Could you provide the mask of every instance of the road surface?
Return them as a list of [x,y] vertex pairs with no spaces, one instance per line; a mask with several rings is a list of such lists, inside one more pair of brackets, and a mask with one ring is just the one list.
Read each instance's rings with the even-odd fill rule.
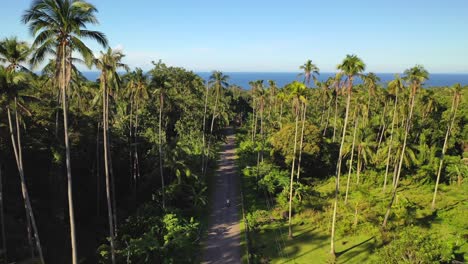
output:
[[[215,176],[213,187],[214,188],[210,199],[212,207],[209,219],[208,234],[204,244],[203,264],[234,263],[241,263],[241,249],[240,244],[241,240],[239,224],[239,211],[240,207],[239,188],[239,180],[235,163],[235,144],[233,131],[229,130],[227,141],[223,146],[222,152],[220,154],[219,167]],[[230,206],[227,206],[227,198],[230,202]]]

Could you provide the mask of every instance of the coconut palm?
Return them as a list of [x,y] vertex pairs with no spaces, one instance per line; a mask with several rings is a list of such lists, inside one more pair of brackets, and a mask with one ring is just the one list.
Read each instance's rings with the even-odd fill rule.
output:
[[135,197],[136,198],[137,181],[139,177],[139,166],[138,143],[139,114],[140,108],[145,101],[149,98],[148,91],[148,83],[147,76],[143,72],[142,68],[136,68],[135,70],[127,75],[128,82],[127,83],[127,94],[130,100],[130,108],[129,131],[130,135],[129,136],[130,141],[133,146],[133,150],[130,151],[130,158],[131,162],[130,167],[131,175],[130,175],[133,180],[134,187]]
[[370,111],[370,106],[371,98],[375,96],[376,89],[378,81],[379,82],[380,82],[380,78],[374,73],[371,72],[366,75],[363,75],[362,78],[365,86],[368,90],[368,98],[367,107],[369,113]]
[[348,120],[352,89],[353,85],[353,81],[355,77],[360,75],[364,71],[366,66],[362,60],[355,55],[347,55],[341,64],[336,67],[347,77],[347,99],[343,129],[340,147],[338,159],[337,164],[337,171],[335,189],[335,197],[333,215],[332,219],[331,240],[331,250],[330,252],[332,256],[335,256],[335,249],[334,245],[335,233],[335,228],[337,205],[338,201],[339,189],[339,183],[340,179],[342,158],[344,141],[345,139]]
[[387,183],[389,167],[390,163],[391,154],[393,145],[393,141],[394,131],[397,115],[397,111],[398,101],[399,92],[404,89],[404,84],[402,80],[399,75],[396,75],[394,80],[390,81],[388,84],[388,88],[390,92],[394,94],[394,104],[390,134],[389,144],[386,162],[386,169],[384,178],[383,191],[385,191]]
[[435,186],[434,191],[433,198],[431,206],[432,209],[435,209],[435,207],[437,192],[440,179],[441,172],[445,155],[447,148],[447,143],[452,129],[455,121],[458,108],[461,98],[461,86],[458,82],[453,88],[454,95],[453,96],[452,102],[449,119],[448,122],[447,129],[442,150],[442,154],[440,160],[437,172],[437,177]]
[[304,71],[304,73],[300,73],[299,76],[300,76],[304,75],[304,79],[303,83],[307,85],[307,87],[310,87],[310,80],[312,77],[315,82],[316,80],[316,76],[314,75],[319,75],[319,69],[316,65],[312,63],[312,60],[308,60],[298,68]]
[[290,96],[292,100],[293,111],[295,118],[295,131],[293,153],[293,158],[291,168],[290,182],[289,199],[289,220],[288,224],[289,230],[288,237],[291,238],[293,237],[292,230],[292,208],[293,188],[294,176],[296,155],[297,145],[297,140],[299,117],[302,110],[304,100],[305,102],[305,97],[307,90],[306,86],[303,84],[298,82],[294,82],[289,85],[290,92]]
[[[7,64],[6,68],[2,69],[6,96],[9,102],[6,107],[9,124],[9,128],[14,152],[20,178],[23,199],[26,212],[28,239],[32,257],[34,257],[33,241],[31,232],[33,232],[37,250],[39,255],[40,261],[44,264],[44,260],[37,227],[24,175],[20,130],[18,109],[26,110],[29,113],[25,107],[18,99],[18,90],[27,77],[21,72],[30,71],[22,64],[27,61],[31,53],[31,49],[26,42],[20,41],[16,38],[5,38],[0,44],[0,62]],[[14,110],[16,127],[16,141],[14,135],[14,130],[11,115],[11,108]]]
[[410,89],[410,98],[409,111],[405,126],[403,142],[400,158],[398,165],[398,167],[391,199],[387,208],[387,209],[382,226],[385,227],[388,220],[390,214],[391,208],[395,199],[400,177],[403,160],[405,155],[405,151],[407,144],[407,140],[410,128],[412,124],[412,118],[415,102],[415,97],[417,92],[420,88],[424,81],[428,79],[429,75],[427,71],[424,67],[420,65],[415,66],[404,71],[406,81],[409,83]]
[[[115,247],[114,243],[116,227],[116,208],[115,199],[114,180],[110,181],[111,162],[110,161],[110,142],[108,134],[109,132],[109,97],[112,88],[115,90],[119,88],[120,84],[120,78],[116,71],[120,68],[128,70],[128,66],[127,66],[121,62],[124,56],[121,51],[115,51],[110,48],[109,47],[106,53],[102,52],[100,57],[94,60],[94,63],[101,72],[100,78],[100,84],[102,92],[103,118],[103,131],[104,153],[104,166],[106,186],[106,190],[110,239],[112,263],[115,263]],[[112,185],[112,201],[111,198],[111,183]]]
[[103,33],[86,29],[86,24],[97,24],[98,20],[95,16],[97,9],[91,4],[81,0],[35,0],[23,16],[23,22],[29,25],[35,37],[33,47],[36,49],[31,60],[33,65],[37,65],[43,61],[48,55],[52,55],[55,59],[57,64],[55,76],[62,94],[62,104],[64,124],[64,137],[66,153],[67,180],[68,186],[68,200],[72,256],[72,264],[78,263],[74,217],[72,186],[71,164],[70,159],[70,149],[68,133],[67,98],[67,88],[70,81],[70,75],[72,63],[71,57],[73,52],[79,53],[85,60],[90,67],[93,57],[92,51],[83,43],[81,39],[86,38],[94,40],[103,46],[107,46],[107,39]]

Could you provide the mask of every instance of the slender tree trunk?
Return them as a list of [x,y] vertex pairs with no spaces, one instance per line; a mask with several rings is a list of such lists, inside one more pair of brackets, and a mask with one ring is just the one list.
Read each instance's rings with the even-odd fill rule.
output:
[[395,200],[397,190],[401,172],[402,165],[404,158],[408,135],[410,126],[411,126],[411,121],[413,112],[415,97],[415,91],[413,91],[411,97],[410,110],[406,124],[404,138],[402,149],[398,166],[397,174],[396,175],[395,184],[392,192],[392,196],[386,212],[382,226],[385,228],[390,214],[391,208]]
[[22,194],[24,201],[28,224],[27,224],[30,242],[32,247],[31,231],[31,227],[28,226],[31,225],[34,236],[36,246],[39,256],[41,264],[45,264],[44,260],[37,227],[35,219],[26,184],[24,174],[24,170],[22,160],[22,151],[19,122],[17,111],[17,103],[15,97],[15,117],[16,121],[17,143],[13,134],[13,128],[10,109],[7,109],[7,113],[9,122],[10,134],[17,165],[18,167],[20,179],[21,184]]
[[361,162],[362,146],[360,145],[358,146],[357,159],[357,173],[356,184],[359,185],[360,176],[361,168]]
[[330,108],[331,101],[330,101],[327,108],[328,108],[327,111],[327,115],[325,123],[325,127],[323,131],[323,136],[325,137],[327,129],[328,129],[329,120],[331,107]]
[[294,171],[295,167],[296,151],[297,142],[298,124],[299,112],[300,111],[296,110],[295,129],[293,157],[292,164],[290,180],[289,204],[289,220],[288,224],[289,230],[288,237],[291,238],[293,237],[292,230],[292,205],[293,191]]
[[101,193],[101,186],[100,167],[100,157],[99,144],[100,125],[99,121],[97,126],[96,145],[96,195],[96,199],[97,203],[96,204],[97,215],[99,218],[100,214],[101,208],[100,209]]
[[110,136],[111,136],[109,128],[109,89],[107,86],[106,99],[106,120],[105,118],[107,133],[107,140],[108,162],[109,171],[110,179],[111,189],[112,207],[113,205],[112,212],[113,221],[114,235],[114,239],[117,234],[117,207],[116,200],[115,179],[113,169],[112,155],[111,148],[111,143]]
[[301,119],[302,119],[302,124],[301,133],[300,144],[298,160],[297,173],[297,181],[299,181],[300,175],[301,162],[303,145],[304,131],[305,126],[305,122],[307,106],[304,102],[302,109],[303,107]]
[[335,189],[335,197],[333,213],[332,221],[331,240],[331,245],[330,254],[335,257],[335,248],[334,244],[335,236],[335,225],[336,221],[337,207],[339,195],[339,190],[340,180],[341,168],[343,148],[348,120],[349,110],[351,98],[352,83],[352,79],[350,77],[348,81],[349,82],[347,99],[345,116],[341,141],[338,159],[337,166],[337,173]]
[[397,89],[395,100],[393,114],[391,127],[390,138],[388,153],[387,155],[386,168],[384,179],[383,192],[385,192],[387,183],[389,167],[391,154],[392,149],[393,145],[393,136],[395,123],[397,114],[398,96],[398,91]]
[[442,150],[442,154],[440,160],[438,169],[436,182],[434,190],[433,198],[431,206],[431,209],[434,210],[435,208],[436,199],[439,182],[444,159],[447,148],[447,143],[452,129],[455,121],[458,105],[458,98],[456,93],[454,96],[451,112],[451,115],[453,111],[452,119],[447,128],[447,129]]
[[115,239],[114,233],[115,229],[114,228],[114,224],[113,209],[111,197],[111,187],[109,165],[109,155],[108,151],[109,149],[107,145],[109,144],[107,132],[108,134],[108,123],[106,119],[108,118],[107,112],[108,108],[107,91],[106,77],[107,77],[105,73],[103,73],[104,78],[101,80],[103,87],[103,126],[104,162],[105,171],[106,191],[108,214],[109,231],[110,235],[111,257],[112,263],[115,264],[115,252],[114,237]]
[[162,91],[161,90],[160,98],[160,102],[159,121],[159,132],[158,130],[159,138],[159,150],[160,170],[161,183],[162,195],[162,207],[165,208],[165,187],[163,169],[163,159],[162,154],[163,156],[162,149],[162,113],[164,102]]
[[130,106],[129,127],[129,143],[128,141],[129,147],[129,156],[130,180],[133,184],[133,188],[135,204],[136,207],[137,202],[136,195],[137,197],[136,188],[136,175],[134,169],[135,164],[134,157],[134,152],[132,147],[132,143],[134,143],[133,134],[133,104],[134,100],[133,91],[132,89],[130,96]]
[[354,153],[355,143],[357,127],[358,127],[358,117],[357,119],[355,114],[354,113],[355,119],[356,117],[355,122],[353,134],[353,140],[351,150],[350,164],[348,170],[348,175],[346,188],[345,199],[344,203],[347,204],[348,192],[349,191],[350,179],[352,170]]
[[379,135],[380,133],[377,149],[376,151],[378,151],[381,145],[382,140],[385,133],[386,127],[385,118],[387,103],[385,103],[383,111],[382,122],[382,123],[379,129]]
[[335,98],[335,107],[334,120],[333,131],[332,142],[335,142],[336,130],[337,122],[338,106],[338,95],[336,95]]
[[138,144],[138,128],[139,124],[138,113],[139,108],[138,105],[138,101],[136,101],[135,117],[134,130],[135,130],[133,134],[134,140],[133,161],[133,170],[132,168],[133,173],[134,187],[135,203],[137,203],[138,199],[138,180],[140,176],[139,173],[139,165]]

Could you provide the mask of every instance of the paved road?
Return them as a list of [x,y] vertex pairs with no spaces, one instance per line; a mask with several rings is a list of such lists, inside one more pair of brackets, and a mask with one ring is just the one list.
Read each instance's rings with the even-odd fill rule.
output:
[[[212,211],[209,218],[209,222],[208,235],[204,243],[204,249],[203,264],[232,263],[241,263],[241,256],[239,218],[240,201],[239,194],[239,180],[235,163],[235,150],[234,135],[231,129],[220,156],[219,167],[215,179],[214,189],[211,197]],[[226,199],[230,199],[230,206],[226,206]]]

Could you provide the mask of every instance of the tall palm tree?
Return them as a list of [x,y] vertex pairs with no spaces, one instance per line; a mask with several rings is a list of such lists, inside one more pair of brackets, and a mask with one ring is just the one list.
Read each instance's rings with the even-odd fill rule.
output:
[[129,97],[130,101],[130,118],[129,122],[130,144],[133,145],[133,150],[130,150],[130,157],[131,165],[130,163],[131,178],[133,179],[135,200],[137,195],[137,183],[139,176],[139,166],[138,143],[139,112],[141,105],[149,98],[148,91],[148,85],[147,76],[143,72],[142,68],[137,68],[127,76],[128,80],[127,85],[127,93]]
[[429,75],[427,71],[424,67],[420,65],[415,66],[404,71],[406,81],[408,82],[411,90],[410,93],[410,100],[409,111],[405,126],[403,142],[398,168],[390,202],[389,202],[382,226],[385,227],[387,223],[390,212],[395,199],[400,177],[401,171],[402,166],[405,155],[405,151],[407,144],[407,140],[410,128],[412,124],[412,118],[415,102],[415,97],[417,92],[420,88],[424,81],[428,79]]
[[396,75],[394,80],[390,81],[388,85],[388,90],[389,88],[390,92],[394,93],[394,104],[392,120],[391,128],[390,133],[389,146],[387,156],[386,165],[386,169],[384,178],[383,191],[385,191],[387,183],[388,175],[389,168],[391,155],[393,144],[393,140],[395,124],[397,116],[398,96],[399,92],[404,89],[404,84],[402,80],[399,75]]
[[457,110],[460,102],[461,96],[461,86],[458,82],[453,88],[454,92],[450,113],[450,118],[448,122],[447,129],[445,136],[442,152],[437,173],[437,177],[435,186],[434,191],[433,198],[431,206],[432,209],[435,209],[435,205],[438,187],[440,179],[441,172],[445,155],[447,148],[447,143],[456,118]]
[[299,76],[305,75],[304,76],[304,80],[303,82],[308,86],[306,87],[310,87],[310,80],[312,77],[314,81],[316,80],[316,76],[314,75],[319,75],[319,68],[314,64],[313,64],[312,60],[308,60],[298,68],[304,71],[304,73],[300,73]]
[[[210,128],[210,134],[212,135],[214,127],[215,118],[219,115],[218,111],[218,107],[220,98],[223,94],[223,92],[228,86],[228,84],[229,76],[220,71],[213,71],[210,77],[209,78],[208,84],[212,89],[214,91],[215,97],[215,103],[213,108],[212,117]],[[210,151],[210,147],[212,141],[208,140],[207,149],[207,153],[211,152]],[[205,159],[204,171],[206,172],[208,164],[208,159]]]
[[368,90],[368,100],[367,104],[368,116],[370,112],[370,106],[371,98],[375,96],[375,92],[376,90],[377,84],[380,80],[380,78],[374,73],[370,72],[366,75],[364,75],[362,76],[364,84]]
[[81,39],[86,38],[95,40],[104,47],[107,46],[107,39],[103,33],[86,29],[86,24],[98,24],[95,14],[98,10],[91,4],[81,0],[34,0],[30,8],[24,14],[22,19],[24,23],[29,24],[30,29],[35,37],[33,45],[36,49],[31,62],[36,65],[43,61],[47,55],[52,55],[56,59],[57,69],[55,75],[61,91],[63,116],[64,122],[64,137],[66,153],[67,180],[68,186],[68,200],[72,256],[72,264],[78,263],[74,217],[74,213],[72,189],[72,181],[69,138],[68,133],[67,98],[67,88],[70,81],[70,74],[72,63],[71,57],[73,52],[79,53],[85,60],[90,67],[93,57],[92,51],[83,43]]
[[293,188],[294,176],[296,155],[297,145],[297,140],[299,117],[302,111],[303,103],[305,100],[305,96],[307,89],[305,85],[298,82],[294,82],[289,85],[290,91],[290,95],[292,99],[293,112],[295,117],[295,133],[293,145],[293,158],[292,162],[290,180],[289,203],[289,220],[288,224],[289,230],[288,237],[291,238],[293,237],[292,230],[292,208]]
[[335,197],[333,215],[332,219],[331,240],[331,250],[330,252],[332,256],[335,256],[335,248],[334,244],[335,234],[335,227],[337,208],[338,199],[339,193],[339,185],[340,179],[342,158],[344,141],[345,140],[351,97],[354,77],[360,75],[364,71],[366,66],[360,58],[355,55],[347,55],[341,64],[336,67],[347,77],[347,99],[344,122],[342,135],[337,164],[337,171],[335,189]]
[[[110,236],[112,263],[115,263],[115,247],[114,243],[116,227],[115,200],[115,192],[113,188],[112,193],[114,199],[111,200],[111,196],[110,165],[110,147],[108,134],[109,132],[109,97],[111,88],[117,89],[120,85],[120,78],[117,71],[120,67],[128,70],[128,66],[121,62],[124,56],[122,52],[108,48],[106,53],[101,52],[101,56],[97,59],[94,60],[94,63],[101,72],[100,78],[100,84],[102,92],[103,118],[102,124],[103,122],[104,166],[106,186],[106,190],[108,213],[108,217]],[[114,185],[115,181],[112,181],[112,185]]]
[[164,176],[163,159],[164,161],[163,144],[162,140],[163,138],[163,131],[162,127],[163,111],[165,104],[165,98],[168,91],[170,87],[170,84],[167,75],[161,75],[159,69],[167,67],[160,60],[158,63],[152,62],[155,67],[151,73],[152,77],[151,78],[151,84],[155,89],[154,93],[159,96],[159,104],[158,137],[159,163],[161,183],[162,205],[163,209],[166,206],[165,201],[165,185]]
[[272,109],[273,107],[273,112],[276,112],[276,101],[277,92],[278,88],[275,81],[273,80],[268,80],[269,88],[269,112],[268,114],[270,118],[271,116]]
[[222,97],[223,90],[227,88],[228,84],[229,76],[224,74],[220,71],[213,71],[209,79],[209,83],[214,91],[215,95],[215,103],[213,111],[212,119],[211,123],[210,132],[211,134],[213,132],[214,124],[215,119],[218,114],[218,109],[219,99],[221,95]]
[[[4,69],[5,85],[5,91],[10,99],[9,101],[13,103],[13,107],[7,104],[7,114],[9,122],[9,128],[14,152],[20,178],[23,199],[26,212],[28,239],[29,244],[31,248],[31,255],[34,256],[33,241],[31,231],[31,227],[35,237],[36,246],[39,256],[41,262],[44,263],[44,260],[37,227],[25,179],[23,165],[20,128],[19,123],[18,108],[26,109],[22,104],[18,102],[18,93],[17,89],[21,82],[25,80],[25,76],[17,71],[30,71],[22,64],[27,61],[31,53],[31,49],[26,42],[20,41],[16,38],[6,38],[0,42],[0,62],[4,63],[8,66]],[[16,140],[15,140],[10,108],[13,108],[15,113],[16,127]]]

